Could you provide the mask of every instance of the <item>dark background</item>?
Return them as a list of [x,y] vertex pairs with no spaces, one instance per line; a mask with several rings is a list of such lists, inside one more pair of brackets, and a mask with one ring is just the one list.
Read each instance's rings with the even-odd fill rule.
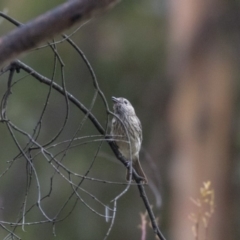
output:
[[[171,211],[171,186],[175,176],[171,169],[173,148],[169,125],[169,104],[175,82],[169,76],[169,39],[168,2],[153,0],[146,1],[140,0],[123,1],[111,10],[103,15],[86,23],[72,38],[85,54],[94,69],[100,87],[111,107],[111,96],[124,97],[131,101],[143,126],[143,147],[140,157],[143,168],[149,180],[149,185],[146,189],[161,229],[168,238],[175,229],[171,224],[173,215]],[[79,202],[72,214],[64,221],[56,224],[56,237],[52,236],[52,224],[38,224],[30,226],[25,226],[25,232],[19,227],[16,233],[24,239],[44,239],[58,239],[103,239],[109,226],[105,219],[98,216],[87,208],[84,204]],[[46,99],[48,88],[34,79],[28,76],[15,85],[8,104],[8,115],[12,122],[30,134],[38,119]],[[67,43],[58,43],[58,51],[65,64],[64,70],[67,90],[89,108],[94,94],[94,88],[90,74],[81,58]],[[18,216],[24,197],[26,185],[26,163],[24,159],[19,159],[1,179],[0,186],[0,207],[4,207],[0,212],[0,217],[2,221],[14,222]],[[141,221],[140,213],[145,211],[144,207],[136,187],[132,186],[129,190],[118,202],[116,220],[108,239],[120,240],[125,239],[140,239],[141,232],[138,227]],[[10,0],[1,0],[0,5],[0,10],[5,12],[10,16],[24,23],[64,2],[55,0],[48,1]],[[106,143],[104,143],[90,173],[90,177],[105,179],[111,181],[125,181],[125,170],[114,156]],[[43,121],[39,142],[43,143],[50,140],[63,124],[66,112],[66,104],[64,98],[53,92],[46,112]],[[238,201],[239,197],[239,176],[240,172],[238,160],[239,134],[234,134],[232,151],[230,188],[233,194],[228,197],[232,199],[232,220],[234,228],[233,239],[239,239],[239,213]],[[98,149],[98,142],[71,149],[64,161],[65,165],[79,174],[84,174]],[[70,185],[57,173],[53,183],[53,191],[50,197],[42,202],[43,207],[50,217],[55,215],[59,208],[66,200],[71,192]],[[20,59],[44,76],[51,78],[53,67],[53,54],[49,48],[44,48],[28,52]],[[110,184],[105,184],[92,181],[85,181],[82,187],[92,193],[103,202],[111,205],[110,201],[123,190],[125,186]],[[8,165],[5,161],[10,161],[18,152],[8,131],[4,124],[0,124],[0,164],[1,174]],[[46,195],[49,190],[53,170],[40,154],[34,161],[41,185],[42,196]],[[84,116],[76,107],[70,104],[69,120],[59,140],[70,140]],[[105,108],[99,96],[92,110],[104,127],[107,117]],[[78,136],[85,136],[98,133],[91,123],[86,122],[83,128],[78,132]],[[26,222],[35,222],[43,220],[43,216],[36,207],[26,218]],[[0,36],[4,35],[15,28],[10,22],[0,19]],[[36,202],[37,198],[36,181],[32,178],[32,187],[28,197],[28,206]],[[82,191],[80,196],[95,209],[104,214],[104,209]],[[0,76],[0,91],[1,97],[6,90],[7,81],[7,75]],[[233,124],[233,132],[237,133],[239,129],[237,106],[232,120]],[[185,212],[182,216],[183,221],[189,222],[189,233],[192,224],[188,219],[189,212]],[[152,230],[148,226],[146,239],[155,239]],[[60,66],[58,68],[55,81],[61,84]],[[28,139],[16,134],[21,144],[25,143]],[[21,72],[13,78],[16,81],[27,74]],[[1,240],[8,234],[1,228],[0,233]],[[197,168],[188,179],[191,183],[193,176],[198,174]],[[70,211],[72,204],[69,204],[62,217]],[[190,197],[198,197],[185,195],[185,199],[191,204]],[[68,31],[67,35],[72,32],[75,28]],[[238,106],[238,96],[235,101]],[[212,179],[202,179],[203,182]],[[216,206],[217,211],[222,211]],[[202,184],[198,184],[198,190]]]

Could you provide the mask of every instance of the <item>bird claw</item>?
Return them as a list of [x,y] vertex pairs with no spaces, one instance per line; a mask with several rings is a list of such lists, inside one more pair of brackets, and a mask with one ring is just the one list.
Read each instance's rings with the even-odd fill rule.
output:
[[128,161],[126,164],[126,167],[129,168],[131,167],[131,162]]

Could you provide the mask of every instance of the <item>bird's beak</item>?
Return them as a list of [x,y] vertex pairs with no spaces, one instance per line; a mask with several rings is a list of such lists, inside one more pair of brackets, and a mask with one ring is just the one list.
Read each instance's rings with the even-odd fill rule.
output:
[[114,97],[112,97],[112,101],[115,103],[119,102],[118,98]]

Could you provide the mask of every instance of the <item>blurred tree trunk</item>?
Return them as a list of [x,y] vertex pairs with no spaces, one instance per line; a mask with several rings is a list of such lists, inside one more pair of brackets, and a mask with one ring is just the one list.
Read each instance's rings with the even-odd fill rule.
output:
[[[170,239],[177,240],[187,240],[194,239],[191,228],[193,224],[187,217],[190,213],[196,212],[196,206],[190,201],[190,197],[197,198],[199,194],[199,190],[204,181],[211,181],[215,192],[215,212],[209,226],[208,235],[208,240],[220,240],[233,239],[231,208],[231,175],[232,155],[231,150],[232,142],[231,129],[233,110],[233,87],[236,68],[234,63],[235,53],[230,45],[231,39],[226,32],[227,27],[222,24],[228,16],[227,6],[220,0],[205,1],[199,0],[170,0],[169,4],[169,66],[169,75],[174,85],[173,94],[170,103],[170,121],[172,133],[174,150],[174,160],[171,167],[170,176],[172,187],[171,218],[170,227],[171,225]],[[232,32],[229,28],[227,32]]]

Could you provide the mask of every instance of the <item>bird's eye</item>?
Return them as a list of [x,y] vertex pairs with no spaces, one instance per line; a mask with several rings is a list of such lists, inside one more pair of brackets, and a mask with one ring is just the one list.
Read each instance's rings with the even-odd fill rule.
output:
[[129,103],[125,100],[124,99],[124,104],[128,105],[127,104]]

